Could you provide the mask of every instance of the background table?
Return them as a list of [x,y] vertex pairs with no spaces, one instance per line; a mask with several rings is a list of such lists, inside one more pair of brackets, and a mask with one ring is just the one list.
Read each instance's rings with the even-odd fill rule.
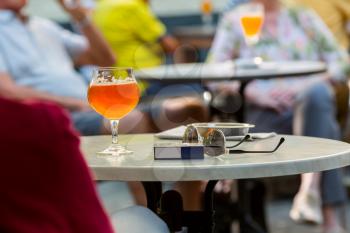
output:
[[[290,175],[327,170],[346,166],[350,164],[350,145],[343,142],[326,139],[296,136],[284,136],[286,141],[277,152],[270,154],[247,154],[225,155],[216,158],[207,157],[203,160],[181,161],[154,161],[153,156],[153,143],[157,138],[150,134],[143,135],[120,136],[120,142],[135,152],[133,155],[119,157],[99,156],[95,154],[108,146],[111,140],[109,136],[103,136],[83,137],[81,147],[89,166],[92,170],[96,180],[138,181],[143,182],[147,196],[148,207],[157,213],[159,203],[162,197],[161,182],[166,181],[181,181],[210,180],[206,188],[204,196],[204,211],[186,211],[176,218],[182,224],[200,232],[212,232],[213,207],[212,203],[214,187],[219,179],[234,179],[257,178]],[[264,150],[273,148],[278,141],[279,137],[245,143],[239,148],[244,149]],[[171,212],[162,213],[162,208],[159,215],[165,219],[170,219]],[[265,232],[258,226],[255,232]],[[175,227],[171,224],[170,228]]]
[[135,73],[136,78],[140,80],[151,81],[160,81],[164,83],[180,83],[210,81],[226,81],[233,80],[243,82],[245,82],[257,79],[267,79],[289,77],[305,76],[324,72],[328,69],[324,62],[304,61],[289,61],[287,62],[266,62],[258,69],[250,69],[235,67],[235,62],[216,63],[212,64],[200,63],[165,65],[154,68],[148,68],[137,71]]
[[137,79],[152,82],[156,81],[166,84],[200,83],[204,85],[210,81],[238,81],[241,83],[239,91],[241,102],[241,106],[236,113],[238,122],[244,122],[245,120],[244,111],[246,102],[244,93],[246,87],[250,81],[258,79],[261,80],[268,79],[293,77],[294,78],[301,77],[326,72],[327,68],[326,64],[322,62],[312,61],[297,61],[275,62],[264,62],[259,69],[249,69],[236,67],[234,61],[227,61],[229,62],[211,64],[201,63],[179,64],[161,66],[153,68],[142,69],[134,73]]

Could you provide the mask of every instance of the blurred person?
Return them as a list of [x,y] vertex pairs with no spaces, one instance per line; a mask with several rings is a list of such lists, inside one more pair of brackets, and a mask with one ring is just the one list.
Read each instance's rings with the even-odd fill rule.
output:
[[325,1],[309,0],[282,0],[287,4],[291,6],[299,6],[297,5],[308,7],[316,12],[323,20],[332,32],[340,44],[346,49],[350,48],[350,0],[329,0]]
[[119,233],[139,233],[143,232],[162,233],[169,233],[166,224],[159,219],[149,210],[142,207],[134,207],[120,210],[109,220],[100,202],[88,167],[79,149],[79,139],[77,134],[73,129],[68,118],[61,108],[50,103],[21,102],[0,98],[0,117],[3,123],[0,127],[1,152],[0,159],[1,168],[0,173],[2,190],[0,194],[0,232],[7,232],[26,233],[30,232],[61,233],[111,233],[115,231]]
[[[77,1],[74,8],[68,7],[63,0],[58,1],[64,9],[80,27],[83,36],[71,33],[51,21],[37,17],[28,17],[22,11],[26,4],[27,0],[0,0],[0,95],[17,100],[23,100],[32,99],[50,101],[58,104],[68,110],[76,128],[84,135],[91,135],[107,133],[111,130],[105,123],[103,117],[92,111],[86,99],[87,85],[83,80],[80,74],[75,71],[74,67],[89,64],[103,66],[111,66],[116,62],[112,51],[99,32],[91,22],[86,10]],[[139,131],[144,132],[148,130],[147,115],[137,110],[129,114],[121,125],[121,131]]]
[[154,67],[164,64],[165,52],[173,53],[178,48],[178,43],[176,39],[171,36],[166,34],[166,30],[165,26],[151,11],[148,0],[97,0],[93,16],[93,20],[99,28],[112,48],[114,53],[121,58],[116,61],[116,65],[125,67],[131,66],[137,69],[148,67]]
[[[179,47],[177,40],[167,33],[165,25],[153,14],[149,6],[149,0],[98,0],[96,3],[96,8],[93,15],[93,19],[95,23],[99,28],[112,48],[115,55],[119,58],[116,62],[115,66],[130,67],[137,69],[160,66],[165,63],[166,54],[174,54]],[[190,123],[208,121],[208,111],[201,96],[203,90],[197,87],[184,85],[163,85],[159,83],[148,84],[143,82],[141,85],[143,95],[139,106],[149,112],[157,130],[163,130]],[[191,193],[192,188],[197,184],[194,183],[181,184],[181,189],[185,197],[185,206],[191,209],[199,205],[193,204],[200,202]],[[145,205],[144,190],[140,184],[132,183],[131,187],[137,203]]]
[[[288,79],[259,80],[249,83],[245,94],[249,103],[247,110],[247,121],[256,125],[256,132],[266,132],[273,131],[286,134],[294,133],[309,136],[340,139],[340,130],[335,117],[334,95],[330,86],[330,82],[345,82],[348,74],[349,59],[346,52],[338,45],[334,37],[320,18],[311,11],[301,8],[286,8],[277,0],[257,0],[253,2],[264,4],[265,10],[265,20],[262,30],[260,42],[253,46],[248,46],[244,39],[240,24],[240,15],[237,8],[225,14],[221,22],[208,57],[209,62],[222,62],[237,58],[248,59],[259,56],[266,61],[301,60],[313,60],[326,62],[329,68],[327,75],[315,75],[311,77]],[[302,184],[294,202],[292,211],[297,210],[291,215],[303,215],[298,217],[318,222],[322,222],[321,209],[321,199],[324,220],[323,225],[324,231],[329,233],[344,232],[344,227],[336,214],[337,206],[346,204],[346,195],[339,170],[324,171],[321,178],[318,174],[305,174],[302,178]],[[217,91],[223,90],[235,92],[238,84],[232,83],[231,90],[227,85],[211,84],[211,88]],[[318,191],[321,183],[322,193]],[[294,206],[299,206],[296,210]]]

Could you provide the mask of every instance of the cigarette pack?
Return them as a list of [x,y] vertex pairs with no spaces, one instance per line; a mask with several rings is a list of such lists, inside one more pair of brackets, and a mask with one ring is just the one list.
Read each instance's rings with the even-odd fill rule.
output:
[[204,148],[202,144],[198,144],[178,143],[156,143],[154,146],[154,159],[157,160],[197,160],[204,159]]

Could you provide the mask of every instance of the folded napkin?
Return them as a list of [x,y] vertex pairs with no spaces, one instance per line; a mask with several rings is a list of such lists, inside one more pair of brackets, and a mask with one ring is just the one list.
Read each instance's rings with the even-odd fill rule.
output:
[[[168,139],[181,140],[184,133],[186,129],[186,126],[181,126],[161,132],[155,135],[157,137],[161,139]],[[269,133],[251,133],[249,134],[252,140],[253,139],[264,139],[276,136],[277,134],[273,132]],[[245,137],[243,136],[230,136],[226,137],[226,140],[231,141],[239,141],[243,139]]]

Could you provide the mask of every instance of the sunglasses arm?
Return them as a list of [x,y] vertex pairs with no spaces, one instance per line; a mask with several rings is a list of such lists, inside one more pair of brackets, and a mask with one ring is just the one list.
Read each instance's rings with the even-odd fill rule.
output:
[[250,139],[251,137],[249,134],[247,135],[240,141],[236,144],[235,145],[226,147],[226,148],[231,149],[237,147],[243,143],[244,142]]
[[272,153],[278,150],[281,145],[285,142],[285,138],[282,137],[279,142],[277,146],[273,150],[269,151],[254,151],[238,150],[227,150],[225,151],[229,153],[227,154],[234,154],[251,153]]

